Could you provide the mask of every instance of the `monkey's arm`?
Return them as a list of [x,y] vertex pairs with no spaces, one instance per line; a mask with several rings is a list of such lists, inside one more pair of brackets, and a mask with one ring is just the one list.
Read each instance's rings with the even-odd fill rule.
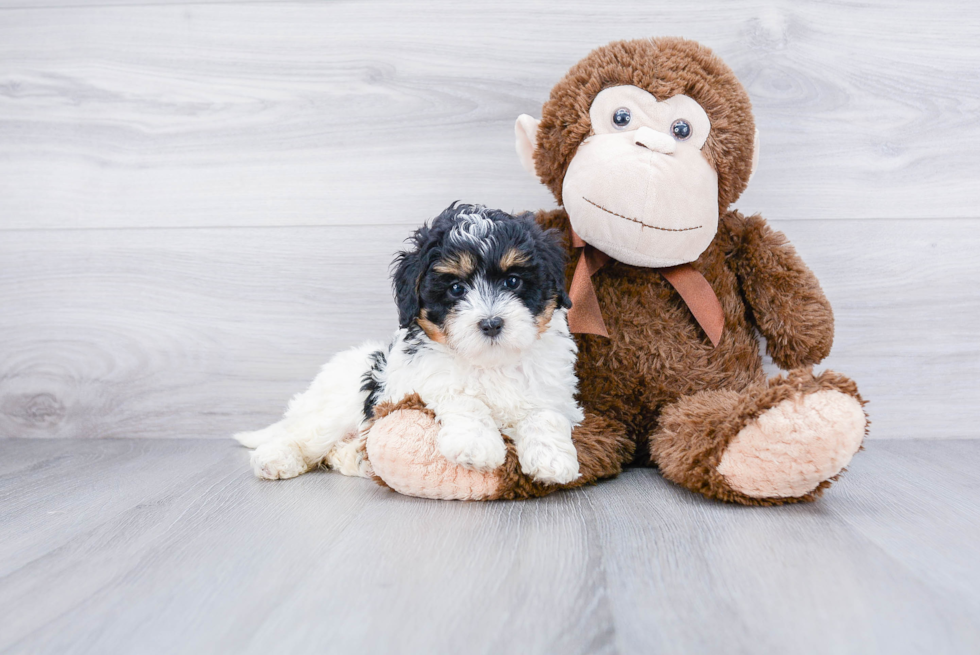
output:
[[771,229],[761,216],[742,217],[735,212],[726,216],[723,221],[732,224],[733,232],[739,235],[733,242],[732,262],[758,329],[767,340],[767,351],[777,365],[784,369],[809,366],[822,360],[830,353],[834,334],[834,322],[832,309],[816,277],[805,264],[782,233]]

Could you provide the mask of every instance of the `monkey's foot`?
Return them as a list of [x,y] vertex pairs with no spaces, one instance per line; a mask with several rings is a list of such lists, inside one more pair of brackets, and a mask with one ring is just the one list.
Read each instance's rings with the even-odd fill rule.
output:
[[366,450],[376,481],[402,494],[433,499],[484,500],[498,497],[502,480],[500,470],[482,472],[453,463],[442,454],[436,441],[441,428],[430,411],[424,409],[400,408],[390,412],[376,421],[369,431]]
[[855,382],[829,370],[816,377],[808,370],[800,369],[745,389],[703,391],[680,399],[662,409],[659,428],[650,439],[651,458],[666,478],[710,498],[750,505],[772,505],[815,500],[850,461],[863,442],[868,423]]
[[823,390],[781,401],[747,424],[730,442],[717,468],[732,489],[752,498],[786,498],[803,496],[815,490],[819,484],[839,474],[861,446],[865,434],[866,418],[860,403],[855,397],[835,390]]
[[367,433],[366,453],[375,481],[405,495],[438,499],[487,500],[514,500],[544,496],[560,489],[573,488],[618,475],[624,462],[631,461],[635,444],[627,435],[624,425],[587,413],[582,424],[573,428],[572,437],[578,459],[578,477],[564,484],[543,483],[522,471],[515,444],[504,436],[507,452],[503,465],[489,472],[480,472],[452,463],[441,454],[437,442],[440,426],[434,415],[415,394],[397,403],[381,403],[375,408],[376,420]]

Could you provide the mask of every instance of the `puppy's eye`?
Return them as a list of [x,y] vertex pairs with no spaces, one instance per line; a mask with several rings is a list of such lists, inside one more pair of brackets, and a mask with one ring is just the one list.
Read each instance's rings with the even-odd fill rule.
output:
[[692,128],[689,122],[683,119],[678,119],[671,124],[671,132],[675,139],[680,141],[687,140],[692,135]]
[[456,282],[449,287],[448,292],[449,296],[455,298],[459,298],[464,295],[466,290],[463,284]]
[[520,288],[522,284],[522,279],[515,275],[511,275],[504,280],[504,285],[507,289],[512,290],[516,290]]
[[631,113],[629,109],[625,107],[620,107],[614,111],[612,118],[612,122],[615,128],[620,129],[625,129],[630,124],[631,118]]

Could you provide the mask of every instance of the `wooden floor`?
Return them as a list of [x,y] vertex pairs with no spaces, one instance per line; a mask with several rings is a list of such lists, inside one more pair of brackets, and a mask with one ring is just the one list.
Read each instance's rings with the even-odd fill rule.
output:
[[247,452],[226,440],[0,440],[0,651],[40,653],[303,653],[307,652],[388,653],[704,653],[967,653],[980,651],[980,441],[872,441],[827,497],[815,504],[777,508],[745,508],[708,502],[664,482],[654,470],[637,469],[595,487],[521,503],[469,503],[428,501],[403,497],[359,479],[321,472],[282,482],[259,481],[247,470]]

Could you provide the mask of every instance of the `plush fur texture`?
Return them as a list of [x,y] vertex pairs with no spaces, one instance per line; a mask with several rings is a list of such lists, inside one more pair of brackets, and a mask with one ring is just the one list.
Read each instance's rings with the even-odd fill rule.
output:
[[[709,281],[722,303],[726,319],[724,336],[717,347],[712,347],[679,296],[656,270],[611,262],[592,278],[610,337],[578,334],[580,398],[586,411],[618,422],[637,443],[635,464],[651,463],[659,466],[667,478],[710,497],[746,504],[771,504],[814,499],[828,485],[818,485],[797,496],[749,496],[733,489],[716,469],[727,446],[749,422],[784,400],[831,389],[863,403],[852,380],[828,371],[816,379],[808,368],[829,354],[833,339],[833,313],[815,278],[783,235],[770,229],[760,216],[744,217],[734,210],[722,216],[716,238],[694,265]],[[787,380],[765,381],[756,331],[766,337],[770,355],[779,366],[796,368]],[[829,478],[838,473],[861,444],[847,440],[843,452],[799,453],[800,457],[844,460]],[[558,228],[568,223],[563,210],[538,214],[541,224]],[[815,468],[835,468],[829,462],[813,461]],[[788,457],[782,464],[787,472],[797,464]],[[807,432],[805,439],[821,438],[819,434]],[[864,422],[856,432],[863,437]]]
[[[863,403],[852,380],[828,370],[816,377],[807,369],[797,369],[785,375],[751,385],[741,390],[727,389],[704,391],[681,398],[664,409],[651,440],[651,460],[657,464],[665,477],[692,490],[717,499],[749,505],[770,505],[796,501],[813,501],[830,485],[830,480],[840,473],[860,444],[866,432],[867,423],[862,410]],[[854,427],[850,416],[845,424],[831,423],[814,432],[806,423],[812,413],[804,413],[801,421],[791,421],[768,434],[770,445],[763,448],[759,440],[753,439],[755,450],[728,451],[732,442],[756,431],[759,423],[772,418],[772,414],[782,414],[780,406],[789,403],[802,404],[803,399],[827,392],[858,405],[859,423]],[[773,455],[769,491],[761,494],[759,486],[747,495],[747,489],[736,489],[725,476],[726,468],[730,471],[754,466],[759,456]],[[844,449],[780,449],[780,445],[802,441],[805,445],[825,439],[838,431],[838,427],[844,428],[849,442]],[[802,466],[828,471],[825,476],[809,481],[798,493],[777,495],[773,491],[795,483],[802,477],[794,469]],[[728,454],[727,467],[718,468]],[[838,459],[841,452],[845,453],[846,462]]]
[[504,465],[488,473],[481,473],[452,464],[439,453],[435,440],[438,430],[436,415],[416,393],[396,403],[384,402],[376,408],[374,425],[367,441],[367,457],[372,468],[372,477],[377,483],[406,495],[436,499],[477,500],[513,500],[543,496],[559,488],[572,488],[617,475],[621,471],[623,462],[630,460],[635,446],[619,425],[595,415],[587,415],[572,433],[582,475],[573,482],[557,486],[540,482],[522,470],[516,445],[513,440],[505,436],[507,455]]
[[845,458],[857,450],[863,440],[866,422],[861,403],[856,398],[836,390],[827,390],[786,398],[745,425],[729,443],[715,469],[734,491],[749,497],[799,497],[812,492],[821,482],[839,474],[846,463]]
[[[666,478],[709,498],[751,505],[769,505],[813,500],[823,492],[858,450],[868,425],[855,383],[830,370],[815,377],[811,368],[829,354],[834,336],[833,312],[818,282],[783,235],[771,229],[760,216],[746,216],[727,208],[745,188],[752,169],[755,126],[748,97],[730,69],[706,48],[694,42],[671,38],[617,42],[597,49],[576,65],[554,88],[543,110],[534,156],[535,170],[560,203],[564,175],[581,142],[590,134],[589,107],[599,91],[615,85],[636,85],[662,100],[682,93],[701,104],[711,121],[711,132],[702,152],[718,174],[718,234],[692,266],[708,280],[722,306],[726,322],[720,343],[714,348],[679,295],[656,269],[633,266],[612,260],[591,277],[610,338],[577,334],[579,395],[587,420],[573,432],[583,473],[576,486],[615,474],[627,463],[658,466]],[[508,456],[490,498],[517,498],[536,495],[525,488],[513,458]],[[576,261],[567,213],[562,210],[539,212],[537,222],[562,234],[572,262]],[[766,381],[760,356],[760,333],[775,363],[791,373]],[[518,153],[528,154],[519,131]],[[574,264],[568,265],[565,278],[570,282]],[[587,466],[584,458],[602,465]]]
[[[292,400],[283,420],[261,431],[236,435],[241,444],[254,448],[252,463],[256,476],[273,479],[294,477],[324,462],[346,474],[367,476],[372,473],[364,437],[378,405],[417,395],[439,420],[433,445],[447,462],[475,471],[494,471],[515,451],[522,472],[542,485],[569,483],[579,478],[579,463],[570,433],[584,416],[574,397],[576,389],[574,366],[576,346],[568,331],[566,317],[569,301],[564,288],[565,256],[556,234],[543,231],[530,215],[517,217],[478,206],[454,205],[410,238],[411,247],[396,257],[394,283],[400,326],[389,346],[369,343],[342,353],[326,364],[309,389]],[[428,457],[427,451],[417,450],[412,454]]]
[[376,424],[371,431],[371,438],[366,443],[366,457],[370,462],[373,479],[381,485],[406,495],[435,499],[478,500],[498,497],[502,484],[501,467],[489,473],[483,473],[453,464],[440,453],[436,439],[439,429],[436,413],[428,408],[417,394],[412,394],[396,404],[386,400],[376,408]]
[[730,68],[703,45],[679,38],[657,38],[615,42],[594,50],[570,70],[563,80],[556,84],[543,108],[535,157],[536,170],[542,182],[552,191],[559,205],[563,204],[561,192],[566,170],[579,145],[592,132],[589,110],[594,98],[603,90],[612,86],[633,85],[648,91],[661,101],[677,95],[686,95],[698,101],[711,120],[711,131],[703,151],[719,176],[719,209],[722,213],[743,191],[751,174],[755,126],[748,95]]

